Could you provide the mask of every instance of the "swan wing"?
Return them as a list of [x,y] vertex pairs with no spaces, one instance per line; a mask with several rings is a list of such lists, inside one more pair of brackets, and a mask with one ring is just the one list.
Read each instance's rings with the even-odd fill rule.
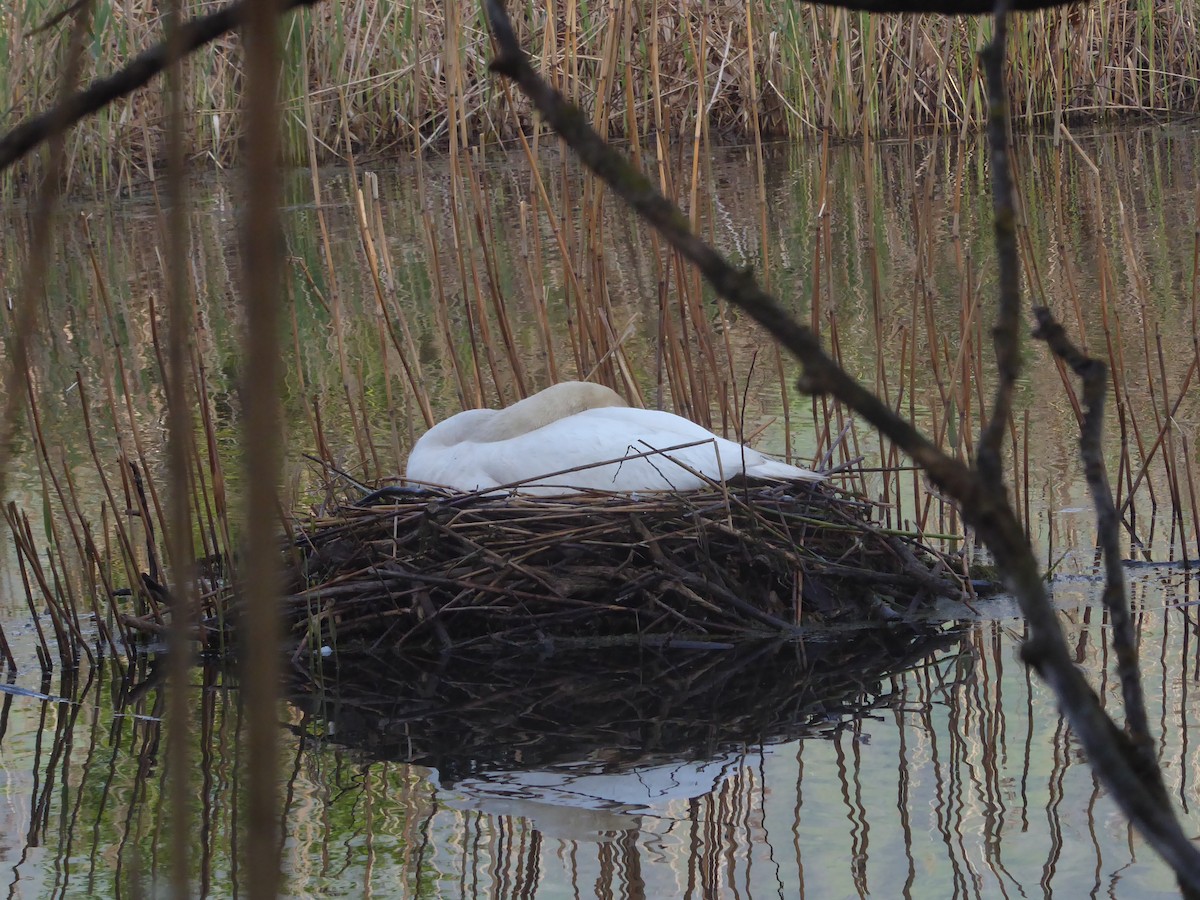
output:
[[558,494],[572,488],[621,492],[688,491],[747,472],[759,478],[819,478],[812,472],[775,461],[755,450],[717,436],[695,423],[667,412],[629,408],[591,409],[549,424],[521,437],[478,447],[487,459],[480,466],[498,484],[535,480],[537,485],[522,489],[527,493]]
[[820,479],[815,473],[774,460],[755,450],[717,436],[692,421],[667,412],[624,407],[587,409],[524,433],[497,440],[471,440],[486,419],[475,411],[460,414],[430,430],[418,441],[409,458],[406,477],[413,481],[444,486],[463,491],[483,490],[522,482],[521,493],[537,495],[558,495],[582,489],[625,492],[688,491],[744,473],[764,479]]
[[433,426],[418,440],[410,452],[406,467],[406,479],[417,483],[446,487],[462,491],[470,491],[495,487],[499,485],[481,467],[481,462],[485,457],[472,448],[481,446],[471,441],[470,436],[476,433],[495,417],[496,410],[467,410]]
[[622,421],[643,434],[640,444],[654,446],[665,451],[665,455],[681,464],[702,474],[705,480],[723,480],[742,474],[761,479],[790,480],[822,480],[822,476],[810,470],[779,461],[745,445],[718,436],[691,420],[668,412],[652,410],[628,409],[624,410],[596,410],[590,413],[599,419],[607,419],[618,426]]
[[661,457],[650,463],[649,457],[626,459],[658,448],[673,446],[681,441],[671,439],[669,443],[650,446],[640,443],[645,437],[658,438],[643,431],[635,433],[627,419],[615,422],[587,411],[557,421],[523,435],[501,441],[472,445],[478,468],[497,483],[531,482],[520,489],[523,493],[549,495],[568,493],[573,489],[590,489],[620,492],[694,489],[704,483],[701,479]]

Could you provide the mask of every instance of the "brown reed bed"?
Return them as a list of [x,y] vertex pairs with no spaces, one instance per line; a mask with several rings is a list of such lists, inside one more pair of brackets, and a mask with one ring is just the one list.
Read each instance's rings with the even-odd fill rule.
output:
[[[975,54],[990,28],[982,17],[868,16],[803,3],[715,2],[699,6],[674,0],[655,3],[534,5],[520,9],[520,39],[606,135],[638,142],[655,133],[686,142],[701,134],[751,140],[757,136],[794,137],[823,132],[845,137],[896,135],[932,127],[958,131],[978,128],[986,112]],[[353,151],[381,154],[514,139],[539,127],[521,100],[502,111],[487,66],[490,46],[474,0],[397,7],[374,0],[326,2],[289,17],[283,32],[283,157],[294,165],[315,152],[323,161],[346,158]],[[1120,0],[1103,4],[1082,4],[1023,17],[1013,36],[1011,91],[1015,122],[1034,127],[1126,115],[1161,117],[1196,111],[1200,76],[1200,14],[1193,3]],[[79,126],[68,141],[68,173],[108,192],[154,177],[162,162],[166,100],[155,91],[138,91]],[[237,110],[243,62],[237,38],[227,35],[190,58],[183,84],[183,144],[201,164],[222,166],[237,160],[247,126]],[[52,0],[25,0],[0,11],[0,30],[12,38],[0,44],[0,95],[12,99],[7,121],[14,123],[49,105],[68,28],[61,22],[39,31],[60,9]],[[84,80],[107,75],[162,37],[159,6],[140,0],[100,16],[82,74]],[[186,3],[184,16],[211,12],[211,4]]]
[[[281,546],[287,580],[281,605],[285,644],[297,659],[329,648],[345,654],[392,650],[451,651],[628,645],[722,646],[729,641],[794,634],[800,626],[906,619],[942,596],[965,600],[970,589],[958,572],[962,562],[933,549],[915,536],[878,527],[875,505],[821,483],[759,484],[741,483],[689,493],[638,497],[600,493],[559,498],[421,494],[380,506],[345,506],[296,524]],[[211,651],[234,646],[245,624],[240,590],[230,582],[211,592],[198,636]],[[125,626],[153,634],[164,630],[159,617],[123,617]]]
[[[752,333],[706,296],[672,256],[587,197],[583,178],[532,152],[533,165],[517,217],[494,199],[504,176],[465,154],[437,180],[418,166],[421,213],[404,226],[376,191],[371,171],[357,171],[339,223],[336,186],[314,168],[314,195],[336,200],[313,211],[322,228],[292,238],[314,242],[294,270],[316,315],[290,303],[294,445],[372,481],[401,470],[406,449],[428,421],[456,408],[509,403],[553,380],[594,373],[636,403],[676,410],[727,435],[748,441],[776,415],[810,460],[836,467],[864,456],[871,464],[842,474],[845,488],[873,500],[880,528],[961,536],[957,511],[900,461],[895,448],[862,431],[836,402],[796,402],[780,369],[746,351]],[[140,572],[165,583],[176,570],[162,539],[170,530],[159,429],[169,354],[162,305],[154,302],[154,256],[142,258],[135,278],[103,257],[108,240],[95,221],[67,222],[65,243],[81,280],[54,289],[88,299],[52,310],[54,318],[75,323],[74,346],[53,328],[30,359],[32,390],[23,394],[34,453],[27,461],[43,499],[42,513],[10,511],[9,524],[43,627],[38,653],[43,668],[72,667],[92,653],[123,655],[139,645],[123,616],[155,618],[154,597],[140,589]],[[1177,558],[1193,558],[1197,526],[1193,420],[1197,358],[1192,342],[1175,338],[1161,302],[1194,267],[1192,250],[1143,271],[1139,266],[1180,227],[1174,210],[1148,235],[1122,210],[1142,188],[1132,177],[1103,182],[1095,172],[1135,170],[1124,144],[1102,139],[1068,143],[1039,161],[1025,191],[1054,198],[1050,216],[1030,219],[1026,259],[1034,292],[1081,328],[1099,312],[1090,343],[1109,361],[1114,387],[1113,470],[1132,554],[1146,556],[1154,546]],[[836,209],[802,228],[801,256],[811,256],[811,316],[835,355],[852,366],[865,359],[880,396],[925,420],[936,441],[965,459],[972,455],[987,341],[980,312],[978,248],[958,234],[942,235],[938,222],[971,215],[961,199],[973,193],[974,148],[959,144],[909,189],[916,225],[911,239],[879,247],[865,238],[896,215],[869,183],[898,175],[867,157],[850,184],[868,183],[860,200],[824,161],[810,203]],[[189,406],[199,411],[187,459],[196,556],[228,559],[239,540],[236,476],[224,423],[232,385],[220,373],[223,346],[204,328],[188,346]],[[1028,510],[1048,494],[1041,467],[1068,451],[1036,402],[1011,420],[1008,463],[1019,507]],[[1074,519],[1029,513],[1052,565],[1063,548],[1091,540]],[[711,172],[699,169],[679,178],[664,157],[664,179],[701,200],[693,213],[705,231],[715,230]],[[223,268],[197,254],[202,281],[193,314],[209,322],[220,311],[204,298],[234,291]],[[864,328],[848,328],[841,276],[849,265],[865,287]],[[315,480],[293,471],[284,506],[299,509]],[[783,246],[777,227],[762,223],[748,255]],[[1084,242],[1064,194],[1070,190],[1085,211],[1093,236]],[[835,231],[840,218],[865,231],[859,243],[839,248]],[[585,249],[602,241],[645,246],[595,257]],[[425,237],[421,266],[391,255]],[[520,254],[505,258],[497,229],[515,220],[509,232]],[[352,253],[328,235],[355,228],[361,240]],[[657,285],[660,294],[639,305],[627,300],[643,285]],[[945,279],[948,258],[955,286],[947,297],[927,287]],[[74,377],[60,365],[83,347],[86,356]],[[1059,380],[1048,367],[1035,389],[1045,395]],[[439,263],[438,247],[462,247],[453,260]],[[430,212],[449,196],[455,215]],[[912,255],[911,285],[898,263]],[[205,235],[205,245],[222,246],[220,232]],[[62,630],[43,614],[51,607]]]

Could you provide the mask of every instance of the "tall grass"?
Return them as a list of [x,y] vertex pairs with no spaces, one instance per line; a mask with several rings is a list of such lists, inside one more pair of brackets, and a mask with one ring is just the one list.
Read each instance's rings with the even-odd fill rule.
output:
[[[864,16],[789,0],[696,4],[619,2],[531,4],[521,8],[522,39],[571,97],[583,105],[603,133],[633,141],[664,129],[674,136],[800,136],[822,131],[841,136],[905,134],[931,127],[965,130],[979,125],[985,112],[976,55],[990,27],[982,18]],[[385,154],[448,145],[453,130],[463,143],[510,138],[535,126],[522,103],[509,114],[498,114],[497,87],[488,74],[489,45],[474,1],[399,4],[354,0],[321,4],[288,17],[283,44],[283,158],[291,163],[344,158],[352,151]],[[1010,91],[1016,123],[1035,127],[1132,114],[1157,117],[1196,111],[1200,100],[1200,7],[1188,0],[1121,0],[1074,6],[1023,17],[1014,33]],[[68,160],[73,176],[112,192],[154,175],[165,116],[161,94],[143,90],[105,110],[73,131]],[[215,166],[236,161],[246,127],[236,111],[243,69],[239,43],[230,35],[190,59],[185,91],[185,146],[192,156]],[[53,0],[16,0],[0,11],[0,97],[11,98],[0,122],[9,125],[50,104],[65,25],[36,31],[59,7]],[[99,0],[84,78],[108,73],[163,35],[156,3]],[[185,14],[201,14],[209,5],[189,0]]]
[[[897,453],[827,398],[801,403],[790,395],[790,372],[756,334],[716,301],[678,256],[629,221],[623,210],[539,134],[516,134],[514,167],[477,148],[471,104],[452,105],[446,155],[414,164],[410,179],[387,187],[377,162],[356,153],[353,124],[342,123],[348,171],[322,170],[321,100],[300,85],[306,176],[293,179],[284,202],[302,207],[289,229],[288,302],[281,326],[290,444],[366,482],[397,476],[414,436],[442,415],[467,406],[508,404],[553,381],[579,376],[611,384],[635,404],[671,408],[730,436],[757,441],[766,430],[765,449],[834,465],[865,457],[887,471],[847,475],[861,492],[879,498],[887,525],[946,534],[961,528],[954,510],[900,463]],[[686,209],[696,228],[795,303],[842,361],[953,452],[969,459],[990,379],[984,309],[990,250],[979,242],[984,164],[978,143],[880,145],[864,140],[861,151],[834,153],[828,133],[818,151],[763,146],[718,151],[712,114],[737,62],[731,55],[712,69],[701,52],[716,25],[705,18],[688,40],[689,79],[706,84],[685,134],[636,123],[675,121],[673,93],[660,89],[629,131],[631,150]],[[63,268],[85,266],[69,286],[60,272],[48,291],[81,297],[79,307],[56,308],[51,321],[69,323],[75,348],[53,336],[30,364],[36,385],[27,414],[33,434],[54,433],[82,411],[84,460],[100,477],[89,504],[76,494],[68,451],[39,449],[38,487],[43,501],[53,567],[39,553],[33,532],[14,510],[9,519],[31,584],[64,610],[41,650],[72,665],[71,638],[81,599],[101,595],[102,647],[124,643],[124,615],[162,621],[161,597],[138,584],[141,571],[161,580],[186,553],[163,551],[171,503],[155,421],[172,407],[176,434],[187,428],[159,386],[185,387],[196,433],[183,437],[195,554],[230,559],[241,526],[229,503],[246,492],[231,421],[251,414],[231,374],[248,363],[230,349],[238,313],[223,301],[241,290],[227,270],[232,235],[217,220],[193,216],[194,237],[184,252],[165,246],[130,247],[119,230],[94,234],[87,218],[64,229]],[[1168,236],[1185,231],[1162,159],[1138,137],[1094,139],[1086,153],[1064,123],[1056,149],[1022,146],[1024,191],[1052,213],[1030,217],[1023,238],[1034,293],[1106,352],[1114,376],[1117,429],[1114,469],[1132,542],[1187,553],[1200,525],[1186,422],[1197,368],[1195,344],[1169,329],[1183,266]],[[1009,455],[1016,495],[1031,531],[1057,527],[1045,509],[1070,504],[1029,465],[1074,454],[1032,400],[1073,388],[1045,363],[1009,428]],[[626,5],[603,40],[599,76],[623,87],[611,103],[632,102],[628,48],[643,40],[656,61],[678,49],[660,28],[647,34]],[[198,329],[189,347],[170,349],[163,297],[182,296],[164,275],[164,257],[177,266],[186,255]],[[583,11],[573,6],[549,34],[566,55],[562,71],[579,94],[591,56],[572,38]],[[475,57],[455,53],[444,71],[448,85],[467,85]],[[293,451],[290,501],[312,498],[313,477],[298,472]],[[317,39],[310,20],[291,22],[306,55]],[[1164,209],[1147,234],[1126,209]],[[751,9],[737,24],[757,34],[753,59],[760,59],[762,28]],[[0,252],[16,264],[25,256],[18,218],[12,243]],[[469,46],[470,20],[452,20],[453,47]],[[493,124],[522,115],[504,100],[488,109]],[[742,158],[742,176],[715,167],[717,154]],[[843,38],[864,20],[827,14]],[[1156,172],[1150,183],[1096,173]],[[60,358],[78,359],[76,377],[64,379]],[[215,205],[237,205],[217,181]],[[593,107],[592,115],[616,131],[610,112]],[[423,156],[425,142],[415,129],[408,145]],[[123,585],[135,590],[132,604],[112,594]],[[648,74],[662,86],[669,82],[661,65]],[[188,379],[169,374],[186,361]]]
[[[308,468],[303,452],[368,482],[398,476],[413,440],[429,423],[465,406],[506,404],[557,379],[592,376],[615,386],[633,402],[673,409],[767,450],[835,464],[866,456],[868,471],[849,476],[851,485],[882,502],[880,516],[892,527],[953,534],[961,527],[954,511],[886,445],[833,402],[801,400],[753,327],[715,303],[686,269],[560,156],[534,149],[499,166],[461,145],[451,156],[413,166],[405,179],[316,168],[292,179],[287,195],[321,199],[288,212],[287,304],[280,330],[289,450],[284,510],[325,503],[318,471]],[[687,198],[699,229],[742,262],[769,267],[771,284],[819,328],[835,356],[951,451],[968,459],[990,381],[984,309],[991,261],[981,189],[986,176],[978,143],[865,145],[818,156],[796,148],[718,150],[701,141],[680,151],[661,133],[641,151],[672,194]],[[138,584],[141,571],[163,580],[178,552],[165,553],[170,491],[162,437],[170,382],[164,245],[155,243],[159,218],[131,206],[120,218],[67,218],[47,288],[51,329],[33,345],[27,422],[33,450],[14,474],[28,518],[10,510],[10,524],[31,588],[54,604],[41,653],[46,664],[75,665],[81,619],[98,621],[94,653],[125,645],[127,618],[166,623],[161,597]],[[1067,129],[1062,143],[1030,138],[1019,143],[1022,195],[1041,204],[1022,231],[1032,294],[1078,328],[1092,350],[1110,362],[1114,388],[1110,457],[1132,552],[1191,557],[1199,529],[1194,466],[1197,358],[1191,322],[1195,251],[1170,239],[1190,231],[1194,200],[1182,190],[1192,151],[1184,138],[1164,149],[1145,132],[1077,138]],[[194,433],[185,447],[195,555],[229,559],[243,538],[235,503],[246,491],[235,424],[250,412],[237,382],[239,313],[226,300],[240,289],[227,259],[236,238],[222,214],[193,212],[186,261],[197,329],[185,352]],[[1072,471],[1074,393],[1053,362],[1033,353],[1006,443],[1017,503],[1035,540],[1049,552],[1088,540],[1055,512],[1085,502]],[[18,226],[0,247],[3,262],[20,260],[25,241]],[[231,203],[219,187],[211,196],[218,209]]]

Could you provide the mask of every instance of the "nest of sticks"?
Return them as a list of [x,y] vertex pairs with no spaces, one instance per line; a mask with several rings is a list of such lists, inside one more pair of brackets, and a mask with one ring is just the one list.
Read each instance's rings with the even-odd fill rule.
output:
[[[388,505],[338,507],[331,513],[297,522],[283,545],[287,579],[282,608],[285,632],[297,658],[316,652],[376,652],[384,648],[433,651],[589,648],[625,645],[719,646],[738,639],[794,634],[799,627],[837,622],[904,618],[936,597],[962,598],[967,588],[951,561],[912,536],[885,531],[873,521],[874,506],[824,483],[731,484],[697,492],[640,497],[594,494],[554,498],[424,494],[387,500]],[[242,600],[230,586],[215,593],[200,635],[209,647],[234,645]]]

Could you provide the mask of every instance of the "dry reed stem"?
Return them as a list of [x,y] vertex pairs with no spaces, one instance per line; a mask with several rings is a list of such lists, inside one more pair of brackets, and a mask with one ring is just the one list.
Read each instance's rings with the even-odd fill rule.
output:
[[248,0],[244,24],[246,71],[245,107],[249,148],[246,175],[248,202],[243,225],[246,322],[244,389],[246,416],[243,437],[246,454],[246,542],[245,587],[247,600],[242,662],[247,723],[247,895],[256,900],[276,897],[280,880],[280,857],[277,774],[278,770],[279,623],[276,603],[279,595],[279,562],[274,550],[281,468],[280,372],[278,338],[282,282],[279,151],[280,142],[278,0]]
[[[65,115],[55,112],[46,118],[44,135],[49,141],[45,175],[41,182],[34,213],[29,255],[22,273],[11,337],[6,343],[8,366],[4,374],[4,400],[0,418],[0,497],[5,496],[10,455],[22,399],[31,388],[29,378],[29,345],[38,327],[38,317],[50,255],[55,211],[59,195],[66,148],[64,138],[69,122]],[[79,75],[84,40],[94,8],[89,0],[74,10],[65,61],[56,84],[58,96],[63,100],[72,95]]]
[[[974,53],[986,34],[970,17],[863,17],[802,3],[713,3],[698,7],[674,0],[666,4],[602,3],[522,10],[519,26],[525,45],[539,48],[542,68],[561,73],[562,88],[606,134],[634,140],[639,122],[650,121],[661,135],[733,135],[748,142],[757,135],[801,137],[823,128],[842,136],[910,135],[919,129],[966,130],[982,126],[986,116],[983,86]],[[471,0],[399,8],[373,0],[340,4],[314,4],[294,19],[286,45],[287,160],[302,164],[315,149],[324,161],[345,157],[356,148],[376,154],[509,139],[539,128],[526,104],[497,119],[486,76],[487,38]],[[1015,120],[1034,126],[1133,114],[1157,118],[1196,110],[1200,97],[1200,14],[1192,4],[1122,0],[1105,4],[1076,4],[1028,16],[1029,30],[1018,37],[1009,84]],[[123,97],[77,130],[70,140],[71,176],[112,191],[156,174],[165,117],[159,96],[122,96],[163,67],[167,49],[161,44],[138,57],[129,73],[95,81],[93,105]],[[235,42],[224,35],[237,20],[236,5],[194,22],[195,26],[221,18],[220,28],[194,34],[214,41],[208,51],[194,56],[195,75],[187,92],[187,153],[223,165],[241,158],[246,123],[232,114],[241,77]],[[18,98],[13,117],[33,117],[53,101],[43,94],[58,38],[53,30],[23,35],[14,24],[17,46],[0,77],[0,92]],[[86,76],[102,76],[124,64],[159,32],[152,3],[138,5],[95,35],[96,56]],[[37,10],[53,11],[51,0],[26,0]],[[871,72],[870,79],[847,79],[854,70]],[[31,135],[23,125],[20,133],[26,153]],[[766,49],[750,46],[756,34]]]
[[167,388],[169,513],[165,536],[170,568],[171,627],[168,632],[169,654],[167,752],[172,891],[178,898],[190,894],[190,853],[192,776],[189,680],[193,654],[189,631],[199,605],[195,580],[189,456],[195,448],[187,377],[190,369],[190,339],[193,324],[192,303],[185,276],[188,257],[187,197],[183,143],[184,127],[184,37],[181,27],[180,0],[168,0],[165,23],[165,39],[167,46],[167,164],[167,250],[168,339],[164,380]]

